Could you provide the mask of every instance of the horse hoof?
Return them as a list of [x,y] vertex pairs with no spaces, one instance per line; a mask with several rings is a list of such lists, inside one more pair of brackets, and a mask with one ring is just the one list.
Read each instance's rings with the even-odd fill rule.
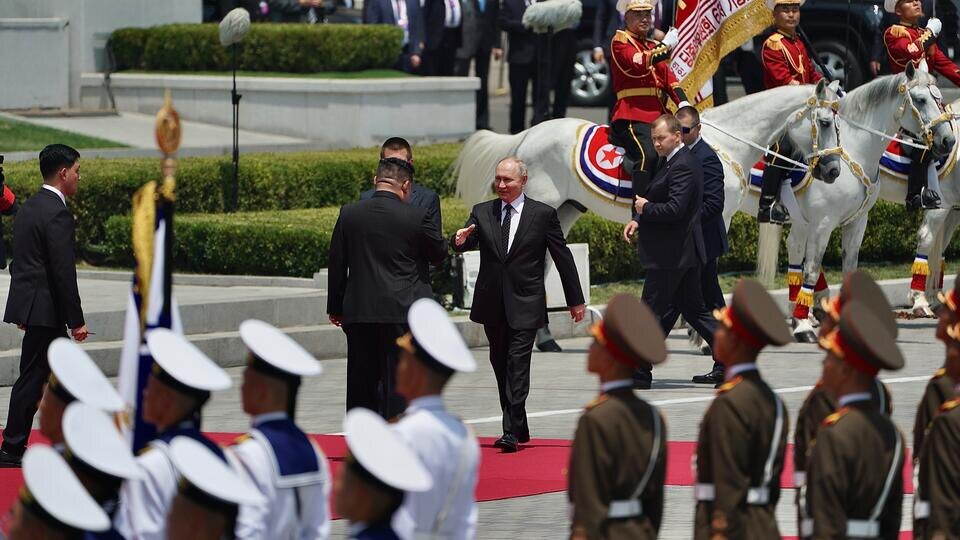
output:
[[803,331],[794,334],[796,342],[801,343],[817,343],[817,336],[811,331]]

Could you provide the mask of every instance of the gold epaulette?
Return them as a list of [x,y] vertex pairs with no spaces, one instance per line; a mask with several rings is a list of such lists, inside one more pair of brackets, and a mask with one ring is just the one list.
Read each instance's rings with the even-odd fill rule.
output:
[[743,380],[743,376],[738,376],[733,379],[724,383],[719,387],[717,391],[717,395],[725,393],[729,391],[739,384]]
[[934,374],[932,378],[937,379],[943,377],[946,373],[946,372],[945,368],[939,368]]
[[584,406],[585,410],[590,410],[596,407],[607,400],[608,396],[605,394],[600,394],[598,397],[586,405]]
[[940,412],[947,412],[956,408],[960,405],[960,398],[954,398],[943,403],[940,408]]
[[152,445],[148,445],[138,451],[137,454],[139,456],[143,455],[153,450],[153,446]]
[[907,28],[903,26],[898,24],[893,24],[888,30],[892,38],[909,38],[911,37]]
[[764,47],[767,47],[775,51],[781,51],[783,47],[781,42],[783,35],[777,32],[770,35],[764,43]]
[[251,439],[251,434],[247,433],[237,437],[230,445],[233,446],[239,445],[248,440]]
[[839,410],[831,414],[824,419],[822,423],[823,426],[830,426],[834,425],[844,416],[848,413],[850,409],[848,407],[844,407]]
[[629,35],[626,31],[622,30],[618,30],[613,37],[613,41],[623,43],[629,43],[630,39]]

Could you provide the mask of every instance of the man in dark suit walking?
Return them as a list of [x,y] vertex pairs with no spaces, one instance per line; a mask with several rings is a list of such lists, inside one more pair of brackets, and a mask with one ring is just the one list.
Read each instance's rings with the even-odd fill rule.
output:
[[[652,137],[656,151],[665,161],[644,194],[635,196],[635,217],[624,228],[624,239],[628,241],[637,232],[639,260],[646,272],[642,298],[651,308],[660,322],[665,335],[668,335],[680,315],[712,345],[716,321],[705,308],[701,290],[701,270],[706,260],[700,217],[702,212],[703,177],[697,157],[682,144],[680,123],[673,115],[665,114],[657,118],[652,125]],[[641,388],[651,388],[653,366],[639,370],[635,375],[635,386]]]
[[[706,309],[711,313],[726,306],[718,275],[718,258],[728,250],[727,235],[722,213],[724,205],[724,177],[722,165],[718,156],[709,143],[701,138],[701,128],[699,112],[693,106],[679,109],[676,116],[681,126],[683,144],[689,148],[701,165],[703,176],[703,186],[701,222],[706,261],[701,271],[701,289]],[[693,382],[703,384],[715,384],[723,382],[724,369],[722,363],[716,362],[708,374],[693,376]],[[690,329],[693,337],[692,344],[707,353],[709,346],[704,345],[703,338]]]
[[490,345],[490,360],[496,376],[503,417],[503,435],[495,444],[505,451],[513,452],[530,437],[525,408],[529,387],[530,360],[536,332],[545,322],[545,257],[548,249],[559,273],[566,301],[574,321],[579,322],[585,314],[585,304],[573,256],[566,244],[555,209],[525,196],[523,190],[527,177],[526,165],[517,157],[506,157],[497,165],[494,186],[499,198],[475,205],[464,227],[455,234],[452,241],[452,249],[459,253],[480,247],[480,268],[476,284],[470,318],[483,326]]
[[19,376],[12,389],[7,421],[0,450],[0,466],[18,466],[25,451],[34,416],[50,371],[47,356],[48,345],[58,337],[65,337],[67,327],[76,341],[84,341],[88,334],[83,315],[77,284],[75,256],[75,226],[73,217],[66,204],[66,199],[76,194],[80,178],[80,157],[78,152],[69,146],[54,144],[43,149],[39,154],[40,171],[43,178],[43,187],[20,207],[13,230],[13,258],[10,269],[11,281],[3,322],[15,324],[25,332],[22,344]]
[[528,88],[532,81],[534,89],[534,97],[538,95],[537,57],[538,40],[544,39],[522,24],[523,13],[534,0],[503,0],[500,12],[499,25],[502,30],[507,32],[509,43],[507,59],[509,65],[508,77],[510,88],[510,120],[509,129],[511,134],[518,133],[526,128],[526,108]]
[[383,24],[399,26],[404,32],[403,37],[401,55],[394,68],[410,73],[419,71],[422,59],[424,46],[424,21],[419,0],[370,0],[366,5],[365,22],[369,24]]
[[468,76],[471,60],[475,62],[475,74],[481,81],[476,97],[476,129],[490,129],[489,116],[488,79],[491,53],[496,60],[502,56],[501,41],[501,32],[497,24],[500,11],[500,0],[464,0],[462,5],[464,15],[462,44],[457,53],[455,76]]
[[414,300],[432,296],[430,284],[421,271],[420,260],[439,265],[446,255],[446,244],[438,229],[430,224],[426,209],[406,203],[412,187],[411,167],[406,161],[394,157],[380,160],[376,176],[376,191],[371,198],[346,205],[342,208],[330,244],[327,312],[332,323],[342,327],[347,337],[347,385],[346,408],[363,407],[377,411],[385,418],[390,418],[403,411],[406,405],[395,390],[398,353],[396,339],[407,332],[406,316]]

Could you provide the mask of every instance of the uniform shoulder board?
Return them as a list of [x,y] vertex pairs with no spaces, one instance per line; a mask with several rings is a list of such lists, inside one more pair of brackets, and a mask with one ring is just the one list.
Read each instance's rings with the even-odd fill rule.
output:
[[954,409],[960,406],[960,398],[955,398],[950,400],[946,401],[941,405],[940,410],[942,412],[946,412]]
[[623,30],[618,30],[613,37],[613,41],[623,43],[630,43],[629,35]]
[[725,393],[729,391],[738,385],[743,380],[743,376],[738,376],[733,379],[722,384],[717,391],[717,395]]
[[934,374],[932,378],[937,379],[943,377],[946,373],[946,372],[945,368],[939,368]]
[[153,450],[154,449],[152,445],[147,445],[138,451],[136,455],[141,456]]
[[891,36],[895,38],[910,38],[910,35],[906,27],[898,24],[893,24],[895,25],[890,26],[888,30]]
[[823,420],[822,425],[825,426],[830,426],[834,425],[844,416],[849,412],[849,407],[844,407],[839,410],[829,415]]
[[783,36],[779,32],[775,32],[767,38],[768,39],[764,42],[764,46],[771,49],[771,50],[778,51],[782,50],[783,46],[781,42]]
[[248,440],[251,439],[251,435],[249,433],[245,433],[245,434],[238,436],[231,444],[231,446],[234,446],[239,445]]
[[585,410],[590,410],[605,402],[608,398],[606,394],[602,394],[585,406]]

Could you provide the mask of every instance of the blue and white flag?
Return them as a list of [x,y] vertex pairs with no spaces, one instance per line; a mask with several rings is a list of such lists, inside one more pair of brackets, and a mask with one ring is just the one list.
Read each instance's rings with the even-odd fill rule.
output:
[[153,328],[168,328],[182,335],[183,331],[178,307],[172,293],[172,259],[174,182],[172,178],[167,178],[158,190],[157,182],[146,183],[133,197],[132,219],[132,240],[135,263],[132,291],[129,298],[124,327],[124,339],[119,368],[119,392],[127,404],[121,426],[135,454],[156,437],[155,427],[143,421],[142,412],[143,393],[153,365],[153,359],[145,340],[146,333]]

